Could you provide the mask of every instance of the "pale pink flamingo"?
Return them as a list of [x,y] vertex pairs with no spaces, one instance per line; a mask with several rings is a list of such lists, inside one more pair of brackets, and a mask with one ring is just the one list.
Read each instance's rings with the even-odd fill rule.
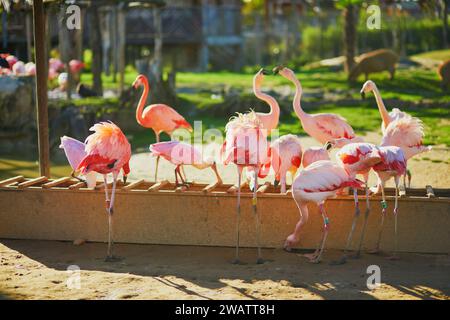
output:
[[319,147],[313,146],[303,151],[302,164],[304,168],[308,167],[311,164],[320,160],[330,160],[330,158],[327,150],[326,147]]
[[29,62],[25,64],[25,73],[29,76],[35,76],[36,74],[36,66],[34,62]]
[[262,263],[260,240],[260,218],[257,209],[257,177],[262,166],[268,162],[268,143],[266,138],[267,134],[255,112],[251,111],[249,113],[243,114],[238,113],[236,117],[232,117],[225,127],[226,133],[226,139],[222,148],[222,156],[225,166],[231,162],[236,164],[238,172],[237,213],[236,238],[236,253],[234,263],[239,263],[239,248],[240,206],[241,184],[241,178],[244,167],[250,167],[253,175],[252,181],[254,180],[252,206],[256,220],[257,248],[258,256],[257,263]]
[[[110,261],[114,260],[113,252],[112,248],[113,244],[113,211],[117,179],[121,170],[123,170],[124,182],[126,182],[126,178],[130,171],[129,162],[131,155],[131,147],[126,137],[117,125],[111,122],[103,122],[95,124],[90,130],[94,132],[86,140],[86,155],[76,169],[85,175],[92,171],[103,174],[105,189],[106,205],[108,216],[108,247],[106,260]],[[108,194],[107,174],[112,172],[113,180],[111,199]]]
[[256,97],[261,100],[266,102],[270,107],[270,112],[268,113],[256,112],[256,115],[260,122],[263,128],[266,129],[267,134],[270,135],[272,129],[276,129],[278,125],[280,112],[280,108],[278,102],[271,96],[261,91],[262,83],[265,75],[270,74],[262,68],[255,75],[253,79],[253,91]]
[[291,69],[281,66],[274,68],[274,72],[281,75],[288,80],[295,84],[296,90],[295,96],[293,102],[293,107],[296,114],[300,120],[304,131],[323,145],[331,140],[335,147],[339,148],[346,144],[354,142],[361,142],[363,138],[356,137],[354,131],[344,118],[338,115],[329,113],[313,114],[309,114],[304,111],[301,106],[302,87],[300,82]]
[[62,71],[64,68],[64,64],[60,59],[56,58],[51,58],[49,59],[49,63],[48,65],[49,69],[52,69],[57,72]]
[[[77,177],[75,177],[74,173],[78,166],[86,155],[86,144],[71,137],[63,136],[61,139],[61,143],[59,147],[64,150],[67,159],[69,163],[73,170],[71,176],[81,180]],[[94,170],[86,174],[86,183],[88,188],[94,188],[96,185],[96,178],[97,174]]]
[[328,160],[321,160],[311,164],[300,172],[295,179],[292,186],[292,195],[299,209],[300,219],[296,225],[294,232],[288,236],[283,247],[288,251],[299,242],[299,238],[301,230],[307,221],[309,215],[307,205],[309,201],[317,204],[323,219],[323,229],[322,238],[316,251],[312,254],[305,255],[311,262],[316,263],[320,262],[321,257],[325,244],[329,229],[329,220],[324,208],[324,204],[327,199],[335,197],[338,190],[345,187],[352,187],[359,188],[362,186],[362,182],[350,176],[346,170],[340,166]]
[[218,184],[222,184],[222,180],[218,172],[216,163],[212,157],[203,158],[202,153],[198,149],[191,145],[183,142],[175,141],[167,141],[150,145],[150,151],[153,156],[160,156],[162,157],[176,166],[175,173],[176,184],[178,185],[178,176],[180,177],[182,184],[187,184],[180,172],[181,165],[191,165],[196,168],[199,169],[211,168],[214,172],[216,176]]
[[[428,151],[432,148],[430,147],[423,146],[422,141],[425,135],[424,133],[423,124],[421,120],[402,111],[397,108],[393,108],[388,114],[380,93],[376,85],[373,81],[369,80],[364,83],[360,93],[364,97],[366,93],[373,91],[382,120],[382,124],[381,127],[383,135],[383,140],[381,145],[392,145],[400,147],[403,151],[407,160],[413,156],[423,152]],[[407,169],[406,174],[408,178],[408,186],[410,186],[411,174]],[[406,187],[405,176],[403,181],[405,189]]]
[[394,253],[391,258],[397,258],[396,254],[397,252],[397,227],[398,205],[398,186],[400,177],[405,174],[406,171],[407,161],[401,148],[394,146],[379,146],[379,152],[381,156],[381,161],[373,167],[373,169],[377,175],[382,194],[382,200],[381,204],[382,210],[381,219],[377,243],[375,249],[370,253],[378,253],[379,251],[381,238],[383,227],[387,206],[385,199],[384,187],[386,182],[393,177],[395,182],[395,202],[393,211],[395,220],[394,226],[395,238],[395,248]]
[[[352,143],[346,145],[339,150],[336,155],[337,163],[347,171],[351,177],[355,177],[358,174],[362,175],[364,180],[365,188],[366,209],[363,227],[359,244],[355,257],[359,257],[370,210],[369,194],[368,183],[369,173],[373,166],[381,161],[381,156],[377,146],[369,143]],[[355,212],[352,224],[342,258],[335,263],[341,264],[346,262],[347,254],[350,247],[357,220],[360,215],[359,203],[358,198],[357,189],[353,188],[355,207]]]
[[19,60],[13,65],[12,70],[13,74],[16,75],[25,75],[26,72],[25,68],[25,64],[24,62]]
[[300,140],[296,135],[288,134],[277,139],[271,144],[269,153],[270,155],[270,162],[275,174],[275,180],[274,185],[277,186],[281,181],[281,193],[286,193],[286,178],[287,172],[291,173],[292,178],[294,178],[297,171],[301,164],[302,154],[302,148]]
[[[144,109],[150,89],[147,78],[143,75],[138,75],[133,83],[133,87],[136,89],[142,85],[144,89],[136,110],[136,120],[141,126],[154,130],[156,137],[156,143],[160,142],[160,134],[164,132],[171,136],[174,131],[179,128],[184,128],[192,132],[192,126],[179,113],[169,106],[164,104],[153,104],[148,106]],[[157,180],[157,176],[159,160],[160,156],[157,156],[155,174],[155,181]]]

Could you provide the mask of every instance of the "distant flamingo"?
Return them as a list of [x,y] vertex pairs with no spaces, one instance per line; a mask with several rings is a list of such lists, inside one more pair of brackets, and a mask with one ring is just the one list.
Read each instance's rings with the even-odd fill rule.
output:
[[[61,139],[61,143],[60,148],[64,150],[67,159],[73,170],[71,176],[75,177],[74,172],[83,159],[87,154],[85,150],[86,144],[75,139],[64,135]],[[94,170],[86,174],[86,183],[88,188],[94,188],[96,185],[96,178],[97,174]]]
[[183,165],[191,165],[198,169],[204,169],[210,167],[214,172],[217,179],[217,183],[222,184],[222,180],[217,170],[216,163],[212,157],[203,159],[201,152],[193,146],[184,142],[174,141],[167,141],[150,145],[150,150],[153,156],[162,156],[162,157],[176,166],[175,173],[176,184],[178,185],[178,176],[180,177],[182,184],[186,183],[180,172],[180,167]]
[[386,182],[391,178],[394,177],[395,185],[395,203],[393,212],[395,219],[394,229],[395,231],[395,249],[392,258],[397,258],[396,254],[397,252],[397,227],[398,205],[398,186],[400,177],[405,174],[406,171],[407,161],[401,148],[394,146],[379,146],[379,152],[381,156],[381,161],[373,167],[373,168],[377,175],[379,182],[379,186],[381,186],[382,198],[382,212],[378,238],[376,246],[372,253],[378,253],[379,251],[381,238],[383,227],[387,206],[385,199],[384,187]]
[[297,171],[301,164],[302,154],[302,149],[300,140],[297,136],[290,134],[280,137],[271,144],[269,154],[270,152],[270,162],[275,174],[275,181],[274,185],[277,186],[280,181],[281,183],[281,193],[286,193],[286,176],[287,172],[291,173],[292,178],[294,178]]
[[237,165],[238,173],[237,219],[236,233],[237,237],[236,246],[236,253],[234,263],[239,263],[239,245],[240,207],[241,181],[242,172],[244,167],[250,167],[253,175],[252,181],[254,181],[253,192],[252,206],[256,221],[256,226],[258,254],[257,263],[262,263],[260,240],[260,218],[257,209],[257,178],[260,169],[263,164],[267,163],[268,147],[265,130],[262,125],[255,112],[251,111],[249,113],[243,114],[238,113],[238,115],[230,119],[225,128],[226,132],[226,139],[222,149],[222,156],[226,165],[232,162]]
[[32,76],[36,75],[36,66],[34,62],[29,62],[25,64],[25,71],[26,75]]
[[293,107],[296,114],[300,120],[303,128],[306,133],[322,144],[331,141],[333,142],[333,146],[339,148],[349,143],[362,141],[361,137],[356,137],[352,128],[345,119],[338,115],[329,113],[315,114],[311,115],[303,111],[301,104],[302,87],[300,82],[295,75],[293,71],[285,67],[281,66],[274,68],[274,73],[277,73],[295,84],[296,90],[295,96],[293,102]]
[[[155,133],[156,137],[156,143],[160,142],[160,134],[165,131],[170,137],[174,131],[179,128],[184,128],[192,132],[192,126],[181,115],[168,105],[162,104],[153,104],[148,106],[144,109],[149,92],[149,84],[147,78],[143,75],[138,75],[133,83],[133,87],[136,89],[142,85],[144,89],[136,110],[136,120],[141,126],[152,129]],[[157,180],[158,166],[160,157],[157,155],[155,174],[155,181]]]
[[327,160],[321,160],[311,164],[300,172],[295,179],[292,186],[292,195],[299,209],[300,219],[296,225],[294,232],[286,238],[284,248],[289,251],[293,246],[299,242],[299,237],[301,229],[306,223],[309,215],[307,205],[309,201],[317,204],[321,213],[323,220],[323,231],[322,238],[316,251],[312,254],[305,255],[311,262],[316,263],[320,262],[322,253],[324,248],[329,229],[329,220],[324,208],[324,204],[327,199],[335,197],[338,190],[345,187],[361,188],[362,182],[350,176],[344,168]]
[[[131,147],[127,139],[118,126],[111,122],[102,122],[96,124],[89,130],[95,132],[87,137],[85,150],[87,154],[80,163],[76,169],[85,175],[92,171],[103,174],[105,187],[106,205],[108,216],[108,240],[107,261],[111,261],[115,259],[112,252],[113,240],[113,211],[116,187],[117,179],[119,172],[123,169],[124,183],[130,170],[129,166],[129,162],[131,155]],[[113,178],[113,185],[110,199],[108,193],[107,174],[112,172]]]
[[271,96],[261,91],[262,83],[265,75],[270,74],[262,68],[255,75],[253,79],[253,91],[256,97],[261,100],[265,101],[270,107],[270,112],[268,113],[256,112],[256,115],[260,122],[263,128],[266,129],[267,134],[270,136],[271,130],[276,129],[278,125],[280,112],[280,108],[278,102]]
[[18,75],[25,75],[26,71],[25,68],[25,64],[24,62],[19,60],[13,65],[12,70],[13,74]]
[[[354,143],[346,145],[337,152],[336,157],[337,163],[346,170],[351,177],[355,177],[358,173],[363,176],[365,187],[366,208],[364,222],[359,245],[356,253],[356,257],[359,257],[361,247],[366,227],[367,221],[370,211],[369,193],[368,184],[369,173],[373,166],[381,161],[381,157],[377,146],[369,143]],[[347,240],[346,246],[344,250],[344,254],[337,264],[346,263],[347,253],[350,247],[357,220],[360,215],[359,203],[358,200],[357,189],[353,188],[355,207],[355,212],[351,228]]]
[[330,158],[327,150],[326,147],[319,147],[313,146],[303,151],[302,164],[304,168],[308,167],[311,164],[320,160],[330,160]]

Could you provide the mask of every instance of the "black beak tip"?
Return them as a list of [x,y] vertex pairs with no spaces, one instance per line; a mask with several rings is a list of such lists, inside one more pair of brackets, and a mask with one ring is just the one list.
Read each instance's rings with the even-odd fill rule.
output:
[[274,187],[277,187],[279,184],[279,180],[274,180]]
[[263,68],[261,71],[263,75],[270,75],[271,73]]
[[361,97],[364,101],[365,97],[365,92],[361,92],[360,95],[361,93]]
[[326,142],[325,144],[325,148],[328,152],[331,148],[332,150],[332,143],[330,142]]

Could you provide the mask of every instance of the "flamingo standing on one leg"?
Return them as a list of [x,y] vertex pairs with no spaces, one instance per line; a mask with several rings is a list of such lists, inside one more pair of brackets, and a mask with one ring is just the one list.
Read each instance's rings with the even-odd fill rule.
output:
[[322,238],[316,251],[312,254],[305,255],[311,262],[316,263],[320,262],[321,257],[325,244],[329,228],[329,220],[324,208],[324,204],[327,199],[335,197],[338,190],[348,186],[357,188],[362,186],[362,182],[349,175],[345,169],[338,165],[328,160],[320,160],[310,165],[300,172],[295,179],[292,186],[292,195],[299,209],[300,219],[296,225],[294,232],[288,236],[285,242],[284,248],[289,251],[291,247],[299,242],[299,235],[302,228],[308,219],[308,214],[307,202],[313,202],[317,204],[321,213],[324,222]]
[[281,193],[286,193],[286,176],[287,172],[290,172],[293,178],[301,164],[302,154],[302,149],[300,140],[297,136],[290,134],[280,137],[271,144],[269,154],[270,152],[270,159],[271,165],[275,173],[275,180],[274,184],[276,187],[280,181],[281,183]]
[[[338,164],[346,170],[352,178],[359,174],[363,176],[365,187],[366,208],[364,222],[359,245],[355,257],[359,257],[361,247],[367,223],[367,221],[370,211],[369,194],[368,183],[369,173],[373,166],[381,161],[381,157],[377,146],[369,143],[354,143],[346,145],[337,152],[336,157]],[[360,212],[357,192],[357,188],[353,188],[355,207],[355,212],[351,228],[347,240],[343,255],[339,261],[334,263],[338,264],[346,263],[347,253],[350,247],[357,220],[360,216]]]
[[[169,106],[164,104],[153,104],[148,106],[144,109],[149,92],[149,84],[147,78],[143,75],[138,75],[136,79],[133,83],[133,87],[136,89],[142,85],[144,89],[136,110],[136,120],[143,127],[152,129],[155,133],[156,137],[156,143],[160,142],[160,134],[164,132],[171,136],[174,131],[179,128],[184,128],[190,131],[193,131],[191,126],[179,113]],[[160,158],[158,155],[156,162],[155,177],[155,182],[157,179],[158,167]]]
[[[381,129],[384,137],[390,141],[385,143],[384,145],[393,145],[401,147],[405,154],[406,159],[408,159],[414,155],[429,150],[429,147],[422,146],[422,141],[424,137],[423,125],[420,119],[413,117],[397,108],[394,108],[388,113],[379,91],[374,81],[368,80],[364,84],[360,92],[362,97],[365,98],[365,93],[373,92],[382,120]],[[407,169],[406,174],[408,177],[408,187],[410,186],[411,174]],[[403,182],[406,190],[406,185],[405,176]]]
[[304,168],[308,167],[311,164],[320,160],[330,160],[330,158],[327,150],[326,147],[318,147],[314,146],[304,150],[302,160],[302,164]]
[[239,263],[239,249],[240,205],[241,183],[241,178],[244,167],[249,167],[253,175],[252,180],[254,184],[252,188],[253,192],[252,207],[256,219],[257,249],[258,254],[257,263],[262,263],[260,240],[260,221],[259,214],[257,210],[257,178],[261,167],[268,162],[268,145],[265,130],[262,125],[255,112],[252,111],[246,114],[240,114],[230,119],[225,128],[226,132],[226,139],[222,148],[222,155],[225,165],[231,162],[237,164],[238,174],[237,215],[236,236],[236,253],[234,263]]
[[[118,126],[111,122],[102,122],[96,124],[89,130],[95,132],[87,137],[85,150],[87,154],[79,164],[76,170],[85,175],[92,171],[103,174],[105,187],[106,205],[108,216],[108,240],[107,261],[114,260],[112,247],[113,245],[113,211],[117,179],[119,172],[123,169],[124,179],[125,183],[127,175],[130,171],[129,166],[129,162],[131,155],[131,147],[127,139]],[[112,172],[113,178],[113,185],[110,199],[108,193],[107,174]]]
[[344,118],[338,115],[329,113],[315,114],[312,115],[307,113],[302,109],[301,104],[302,87],[300,82],[297,78],[292,70],[288,68],[279,66],[279,67],[274,68],[274,72],[279,74],[293,83],[295,84],[296,90],[295,96],[293,102],[293,107],[296,114],[300,120],[303,128],[306,133],[322,144],[332,141],[335,147],[339,148],[349,143],[362,141],[362,137],[356,137],[354,131]]
[[178,176],[180,177],[182,184],[185,184],[186,182],[180,173],[180,167],[183,165],[191,165],[198,169],[204,169],[210,167],[214,172],[216,176],[218,184],[222,184],[222,180],[217,170],[216,161],[211,157],[203,159],[201,152],[193,146],[184,142],[174,141],[169,141],[165,142],[161,142],[150,145],[150,150],[153,156],[162,156],[163,158],[176,165],[175,174],[176,183],[178,186]]
[[[78,166],[86,155],[87,154],[85,150],[86,144],[71,137],[63,136],[61,139],[61,143],[60,148],[64,150],[67,159],[73,170],[71,174],[72,177],[79,178],[75,177],[74,173]],[[94,170],[86,174],[86,183],[88,188],[94,188],[96,185],[97,174]]]
[[401,148],[394,146],[379,146],[379,152],[381,156],[381,161],[373,167],[374,170],[377,175],[382,194],[382,200],[381,204],[382,210],[381,219],[377,243],[375,249],[370,253],[378,253],[379,251],[381,238],[383,227],[387,206],[385,199],[384,187],[386,182],[391,178],[394,177],[395,185],[395,203],[393,212],[395,220],[394,228],[395,232],[395,249],[392,258],[396,258],[397,248],[397,227],[398,205],[398,186],[400,177],[405,174],[406,171],[407,161]]

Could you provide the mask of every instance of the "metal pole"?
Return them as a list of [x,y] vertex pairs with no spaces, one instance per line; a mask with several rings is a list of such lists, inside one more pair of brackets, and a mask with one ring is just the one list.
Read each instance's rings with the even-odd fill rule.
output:
[[37,119],[39,158],[40,175],[50,177],[49,156],[49,145],[48,122],[47,89],[46,58],[45,16],[43,4],[43,0],[33,0],[33,15],[34,37],[35,50],[36,72],[36,97]]

